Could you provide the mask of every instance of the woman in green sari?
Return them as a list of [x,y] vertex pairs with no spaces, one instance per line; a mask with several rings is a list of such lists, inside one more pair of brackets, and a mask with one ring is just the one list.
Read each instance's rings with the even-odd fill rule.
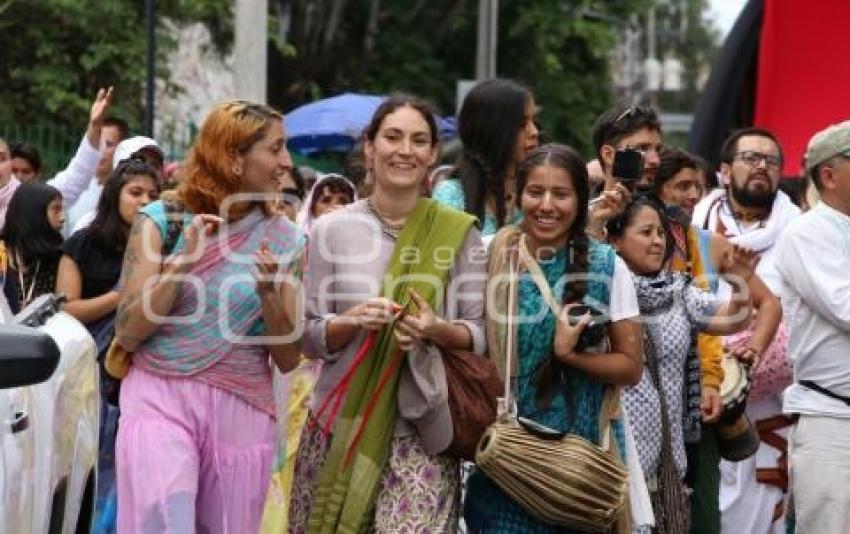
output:
[[444,370],[437,346],[483,353],[486,347],[483,326],[484,261],[480,235],[470,216],[420,197],[421,185],[439,152],[436,122],[428,106],[414,97],[395,96],[382,103],[366,131],[365,156],[375,182],[370,196],[323,217],[311,229],[307,254],[305,355],[325,360],[297,456],[290,513],[290,532],[359,532],[372,528],[380,532],[416,531],[451,532],[457,528],[460,489],[458,460],[438,454],[447,448],[452,436]]

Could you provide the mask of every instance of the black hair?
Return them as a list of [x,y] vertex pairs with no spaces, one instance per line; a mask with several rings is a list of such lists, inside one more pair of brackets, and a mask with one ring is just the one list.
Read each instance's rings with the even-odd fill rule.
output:
[[420,113],[428,125],[430,132],[432,145],[436,146],[439,142],[439,132],[436,121],[436,110],[429,102],[417,96],[399,93],[396,93],[389,96],[375,111],[369,124],[364,131],[365,138],[374,143],[378,132],[385,118],[390,114],[403,107],[411,107]]
[[344,177],[340,175],[329,175],[315,184],[313,189],[320,188],[313,192],[309,208],[309,212],[311,216],[315,216],[315,208],[319,198],[325,189],[329,189],[331,193],[340,193],[348,195],[349,203],[354,201],[356,191],[352,183]]
[[108,127],[115,127],[119,132],[119,142],[126,139],[129,135],[129,127],[126,121],[122,119],[115,117],[108,117],[103,120],[101,128]]
[[10,158],[20,158],[26,160],[34,170],[37,175],[40,172],[42,164],[41,156],[37,147],[30,143],[24,142],[16,143],[10,147]]
[[463,146],[457,166],[464,193],[465,211],[484,222],[486,197],[494,199],[498,226],[504,225],[506,214],[504,203],[505,193],[504,181],[509,167],[519,162],[511,161],[515,153],[516,140],[526,121],[526,106],[532,96],[528,88],[512,79],[494,78],[479,82],[472,88],[463,101],[458,118],[458,133]]
[[764,128],[756,127],[748,127],[733,131],[724,141],[721,147],[720,156],[720,162],[731,165],[738,150],[738,142],[742,137],[751,136],[768,138],[776,145],[780,159],[784,161],[784,156],[781,144],[776,136],[770,131]]
[[592,132],[592,140],[598,160],[602,163],[601,150],[603,145],[615,146],[622,139],[642,129],[661,131],[661,125],[656,111],[651,106],[634,103],[630,100],[623,100],[613,108],[601,114],[595,121]]
[[50,203],[56,199],[61,199],[61,194],[57,189],[38,181],[31,181],[20,185],[10,199],[1,236],[8,250],[19,255],[25,266],[37,261],[51,264],[57,262],[61,255],[63,239],[61,233],[52,227],[47,216],[47,210]]
[[675,250],[671,232],[671,226],[663,202],[656,196],[652,194],[636,195],[633,200],[626,206],[622,213],[608,221],[606,227],[609,240],[619,239],[623,237],[627,228],[633,223],[636,216],[642,207],[647,207],[655,211],[658,215],[666,237],[666,243],[663,264],[666,264]]
[[705,178],[705,185],[706,191],[710,191],[719,187],[720,186],[715,169],[707,160],[699,156],[691,154],[691,156],[695,163],[699,172],[701,172]]
[[659,165],[656,172],[656,176],[653,185],[653,190],[656,194],[660,194],[664,184],[673,178],[683,169],[689,169],[698,170],[697,164],[693,157],[688,153],[682,150],[675,148],[665,148],[660,155]]
[[158,190],[161,187],[155,169],[143,161],[134,157],[123,161],[114,169],[107,179],[98,202],[95,218],[85,231],[103,250],[124,252],[129,234],[130,224],[123,220],[120,213],[120,203],[121,191],[130,180],[140,176],[151,178]]

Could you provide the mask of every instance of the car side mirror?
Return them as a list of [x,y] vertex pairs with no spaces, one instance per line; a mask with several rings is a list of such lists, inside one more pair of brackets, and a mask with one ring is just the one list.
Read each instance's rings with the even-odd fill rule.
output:
[[17,325],[5,325],[0,328],[0,389],[16,387],[39,383],[48,379],[53,373],[59,363],[60,355],[60,349],[50,335],[36,329]]

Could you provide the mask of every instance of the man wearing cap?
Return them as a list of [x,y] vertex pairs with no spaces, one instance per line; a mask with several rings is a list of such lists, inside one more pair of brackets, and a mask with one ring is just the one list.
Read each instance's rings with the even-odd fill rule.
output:
[[814,208],[791,223],[779,242],[777,264],[782,284],[782,298],[790,328],[789,352],[794,368],[794,383],[784,392],[784,412],[797,418],[789,440],[791,473],[798,533],[847,533],[850,522],[850,400],[850,120],[829,127],[813,136],[808,145],[805,158],[806,172],[819,192],[821,200]]
[[79,206],[79,201],[69,213],[71,234],[88,226],[94,219],[98,202],[105,182],[109,175],[122,161],[135,157],[142,159],[157,171],[158,175],[162,174],[164,160],[162,151],[158,144],[152,139],[144,136],[136,136],[122,141],[115,147],[108,173],[102,180],[98,179],[97,185],[93,182],[89,190],[94,193],[89,197],[86,205]]

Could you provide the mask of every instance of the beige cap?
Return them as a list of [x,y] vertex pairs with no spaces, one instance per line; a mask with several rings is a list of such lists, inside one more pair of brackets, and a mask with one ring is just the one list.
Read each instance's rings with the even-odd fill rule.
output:
[[810,140],[808,144],[805,156],[805,170],[808,174],[813,167],[837,155],[846,155],[850,156],[850,120],[832,125],[814,135]]

